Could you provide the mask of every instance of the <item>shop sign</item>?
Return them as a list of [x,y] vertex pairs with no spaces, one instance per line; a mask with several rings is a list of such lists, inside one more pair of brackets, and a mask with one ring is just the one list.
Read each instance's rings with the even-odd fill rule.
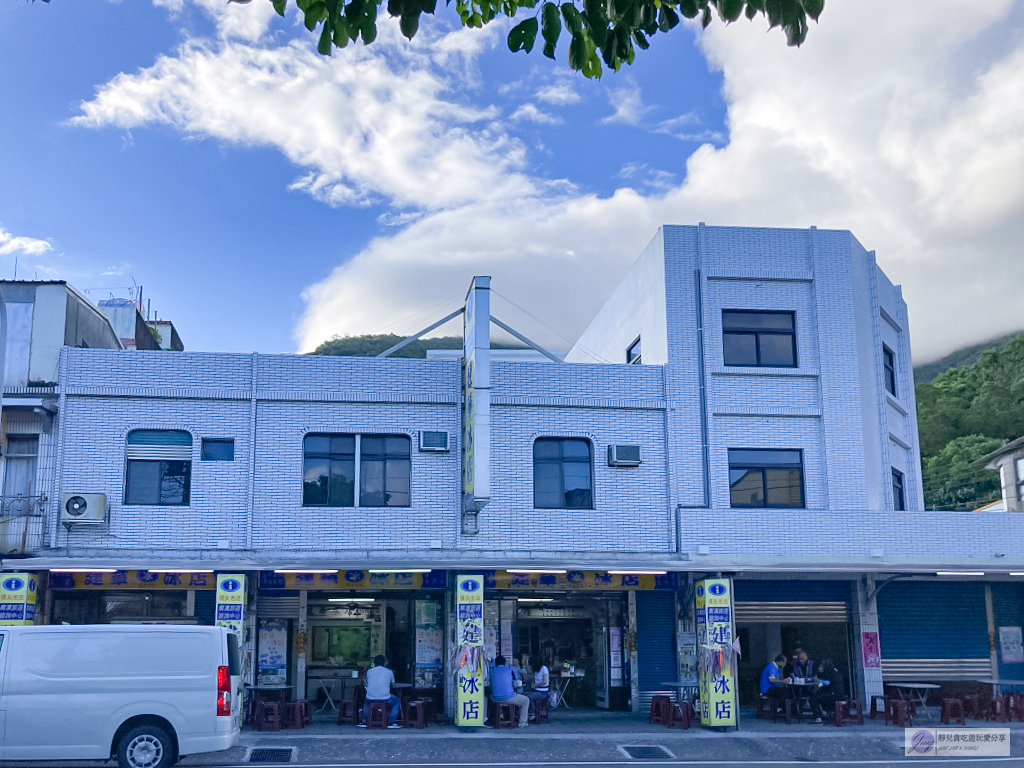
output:
[[146,570],[129,571],[125,570],[111,573],[51,573],[49,584],[52,589],[145,589],[150,590],[215,589],[217,585],[214,574],[206,573],[153,573]]
[[865,668],[881,668],[881,663],[879,637],[877,632],[862,632],[862,642],[863,664]]
[[258,683],[264,685],[286,684],[287,680],[287,627],[285,621],[277,620],[260,620],[259,632]]
[[484,601],[483,577],[478,575],[461,575],[457,577],[456,608],[458,658],[456,666],[456,724],[462,726],[483,726],[485,715],[483,665],[484,623],[483,617]]
[[246,599],[246,577],[242,574],[217,574],[217,586],[215,620],[215,625],[225,627],[241,638],[243,634],[244,610]]
[[999,636],[1002,662],[1006,664],[1015,663],[1024,663],[1024,643],[1022,643],[1022,627],[999,627]]
[[485,585],[486,589],[542,589],[565,590],[626,590],[677,589],[677,574],[673,572],[662,575],[613,574],[603,571],[573,570],[562,574],[511,573],[501,570],[484,572]]
[[10,626],[15,625],[30,625],[34,623],[36,596],[36,578],[34,574],[26,573],[9,573],[0,575],[0,625]]
[[404,589],[444,589],[446,585],[446,572],[442,570],[435,570],[428,573],[372,573],[368,570],[357,570],[353,569],[328,573],[294,573],[280,574],[261,570],[259,577],[259,589],[336,590],[362,589],[373,590]]
[[704,726],[725,727],[737,725],[736,671],[736,657],[733,645],[733,610],[731,580],[727,578],[703,580],[696,583],[696,610],[701,721]]

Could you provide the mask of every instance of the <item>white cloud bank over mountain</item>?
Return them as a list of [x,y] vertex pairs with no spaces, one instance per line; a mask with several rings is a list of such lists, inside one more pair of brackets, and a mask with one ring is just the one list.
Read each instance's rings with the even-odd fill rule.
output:
[[[703,146],[689,157],[683,182],[649,192],[624,188],[607,198],[581,194],[568,182],[553,182],[531,175],[525,147],[496,107],[467,104],[463,82],[442,71],[443,63],[459,60],[470,74],[473,59],[496,39],[494,32],[463,31],[408,44],[386,23],[378,44],[351,47],[327,60],[317,55],[309,38],[282,46],[264,38],[265,22],[237,17],[259,4],[227,10],[202,0],[209,13],[222,15],[220,42],[192,41],[139,73],[118,76],[84,104],[77,123],[93,127],[166,123],[189,135],[277,148],[304,171],[292,186],[335,206],[387,201],[410,223],[380,237],[306,291],[307,309],[295,333],[299,348],[307,351],[334,334],[370,332],[464,290],[472,274],[491,274],[497,289],[570,336],[579,333],[661,223],[848,228],[877,256],[890,277],[903,284],[911,310],[915,357],[922,361],[969,342],[1024,327],[1024,259],[1024,42],[1021,7],[1010,1],[933,0],[927,7],[873,0],[831,0],[801,50],[787,49],[778,34],[765,34],[763,21],[711,26],[700,42],[711,66],[723,70],[730,136],[725,147]],[[568,342],[503,308],[498,315],[556,348]],[[546,93],[547,104],[572,103],[572,87]],[[607,75],[610,87],[629,87],[628,80]]]

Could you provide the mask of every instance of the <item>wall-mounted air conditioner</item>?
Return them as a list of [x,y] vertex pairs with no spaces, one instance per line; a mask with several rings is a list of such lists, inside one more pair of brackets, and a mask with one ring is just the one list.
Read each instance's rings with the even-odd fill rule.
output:
[[449,433],[446,431],[419,431],[419,450],[422,452],[447,452],[449,449]]
[[106,522],[107,512],[107,499],[106,494],[68,493],[62,497],[61,514],[61,521],[64,526],[69,528],[73,525],[100,525]]
[[614,467],[634,467],[638,466],[642,463],[641,456],[641,450],[639,445],[608,445],[608,465]]

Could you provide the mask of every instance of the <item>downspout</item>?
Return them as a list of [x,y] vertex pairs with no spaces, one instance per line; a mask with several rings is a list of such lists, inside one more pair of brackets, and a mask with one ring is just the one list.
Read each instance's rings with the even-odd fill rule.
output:
[[[702,446],[703,478],[703,508],[710,508],[710,472],[709,439],[706,376],[704,345],[703,310],[701,280],[701,271],[698,267],[695,271],[695,297],[697,321],[698,359],[699,388]],[[700,246],[700,234],[698,234],[698,259]]]

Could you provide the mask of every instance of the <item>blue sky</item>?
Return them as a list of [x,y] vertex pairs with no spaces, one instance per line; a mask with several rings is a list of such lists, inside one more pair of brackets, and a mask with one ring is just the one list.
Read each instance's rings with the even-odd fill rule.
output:
[[[555,348],[567,347],[662,222],[850,228],[903,288],[911,306],[915,358],[923,360],[968,342],[1024,327],[1024,261],[1019,258],[1024,202],[1024,56],[1021,3],[999,0],[980,8],[966,0],[938,0],[930,17],[877,0],[831,0],[804,48],[792,50],[762,22],[676,28],[621,72],[588,82],[560,62],[506,51],[503,27],[456,32],[443,9],[411,45],[385,22],[378,42],[323,59],[293,15],[279,20],[264,0],[234,7],[217,0],[57,0],[0,4],[0,104],[0,275],[24,278],[65,278],[97,300],[138,281],[160,315],[174,320],[189,350],[303,351],[335,333],[412,332],[454,307],[473,274],[494,274],[501,318]],[[884,8],[888,26],[864,24]]]

